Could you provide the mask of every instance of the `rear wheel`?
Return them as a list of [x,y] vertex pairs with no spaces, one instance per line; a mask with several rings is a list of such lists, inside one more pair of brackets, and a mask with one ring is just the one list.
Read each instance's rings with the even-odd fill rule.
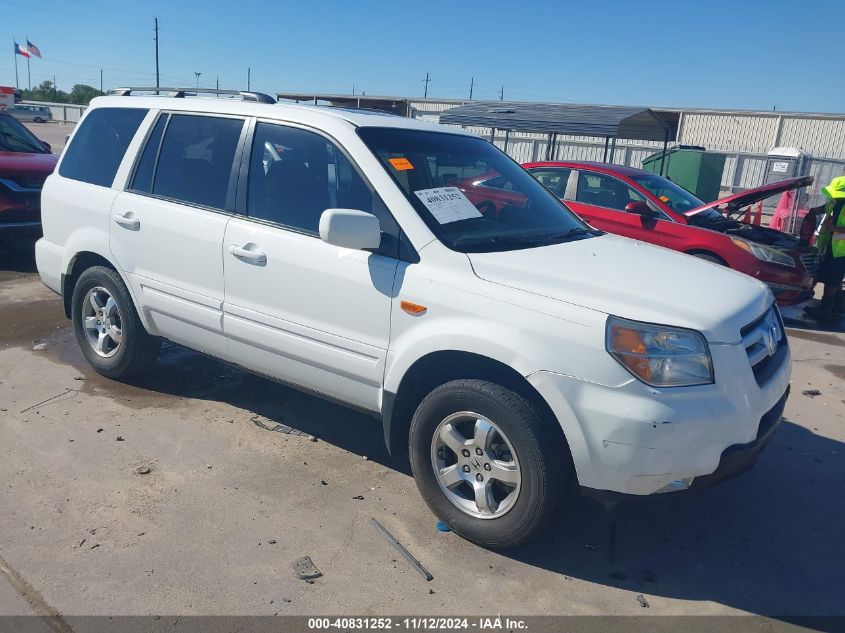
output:
[[456,380],[440,386],[423,399],[413,418],[410,431],[410,453],[412,469],[420,492],[433,512],[455,532],[471,541],[490,548],[511,547],[527,541],[540,531],[552,514],[566,487],[559,464],[568,462],[560,455],[564,449],[552,434],[535,407],[525,398],[505,387],[483,380]]
[[45,119],[44,119],[40,117],[36,117],[34,120],[35,123],[45,123]]
[[72,298],[72,314],[75,336],[85,357],[98,373],[114,379],[122,379],[142,372],[154,365],[159,349],[159,341],[147,333],[139,319],[128,291],[118,274],[112,269],[100,265],[86,270],[79,276],[74,287]]

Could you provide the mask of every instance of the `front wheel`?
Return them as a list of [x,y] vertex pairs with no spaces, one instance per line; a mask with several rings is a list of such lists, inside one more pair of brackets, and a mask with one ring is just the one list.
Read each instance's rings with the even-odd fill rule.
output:
[[532,403],[509,389],[488,381],[468,379],[451,381],[435,389],[423,399],[413,418],[410,431],[410,449],[411,465],[418,488],[431,510],[455,532],[473,542],[489,548],[511,547],[527,541],[538,533],[551,516],[567,485],[560,466],[569,462],[565,450]]
[[95,266],[84,271],[75,283],[72,298],[72,315],[75,336],[83,354],[98,373],[113,379],[122,379],[142,372],[154,365],[160,346],[159,341],[147,333],[139,318],[127,289],[120,277],[114,270],[101,266]]

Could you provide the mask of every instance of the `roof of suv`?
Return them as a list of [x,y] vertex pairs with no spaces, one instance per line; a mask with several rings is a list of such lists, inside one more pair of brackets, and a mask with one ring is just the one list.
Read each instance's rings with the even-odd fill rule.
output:
[[259,103],[233,98],[145,96],[105,96],[96,98],[90,103],[91,108],[110,107],[130,107],[154,109],[179,110],[201,113],[252,116],[296,122],[309,123],[317,127],[330,123],[344,121],[356,127],[385,127],[407,129],[413,129],[471,135],[459,127],[450,127],[374,111],[357,110],[300,104],[279,103],[273,104]]

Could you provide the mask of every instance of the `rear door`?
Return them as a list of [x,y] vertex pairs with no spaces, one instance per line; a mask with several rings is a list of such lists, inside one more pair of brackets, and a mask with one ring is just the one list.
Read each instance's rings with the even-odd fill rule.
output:
[[[389,212],[349,158],[332,140],[308,129],[260,121],[255,124],[248,165],[245,161],[237,196],[247,215],[232,218],[227,227],[224,242],[225,289],[224,326],[233,360],[254,370],[370,410],[378,410],[389,334],[394,279],[399,263],[399,230]],[[373,213],[380,219],[383,246],[373,252],[345,249],[322,242],[318,234],[319,218],[326,208],[352,208]]]
[[225,228],[233,212],[236,164],[245,122],[243,117],[162,112],[150,131],[125,191],[118,196],[112,208],[110,227],[110,246],[117,263],[126,273],[140,307],[154,333],[214,355],[227,357],[227,346],[222,327],[223,279],[222,245]]

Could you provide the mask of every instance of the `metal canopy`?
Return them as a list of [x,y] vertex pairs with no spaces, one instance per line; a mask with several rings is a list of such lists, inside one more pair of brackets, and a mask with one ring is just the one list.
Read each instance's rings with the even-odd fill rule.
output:
[[446,110],[440,114],[440,123],[456,125],[485,127],[509,131],[632,139],[666,142],[676,139],[676,129],[651,109],[638,107],[494,101],[496,102],[474,102]]

